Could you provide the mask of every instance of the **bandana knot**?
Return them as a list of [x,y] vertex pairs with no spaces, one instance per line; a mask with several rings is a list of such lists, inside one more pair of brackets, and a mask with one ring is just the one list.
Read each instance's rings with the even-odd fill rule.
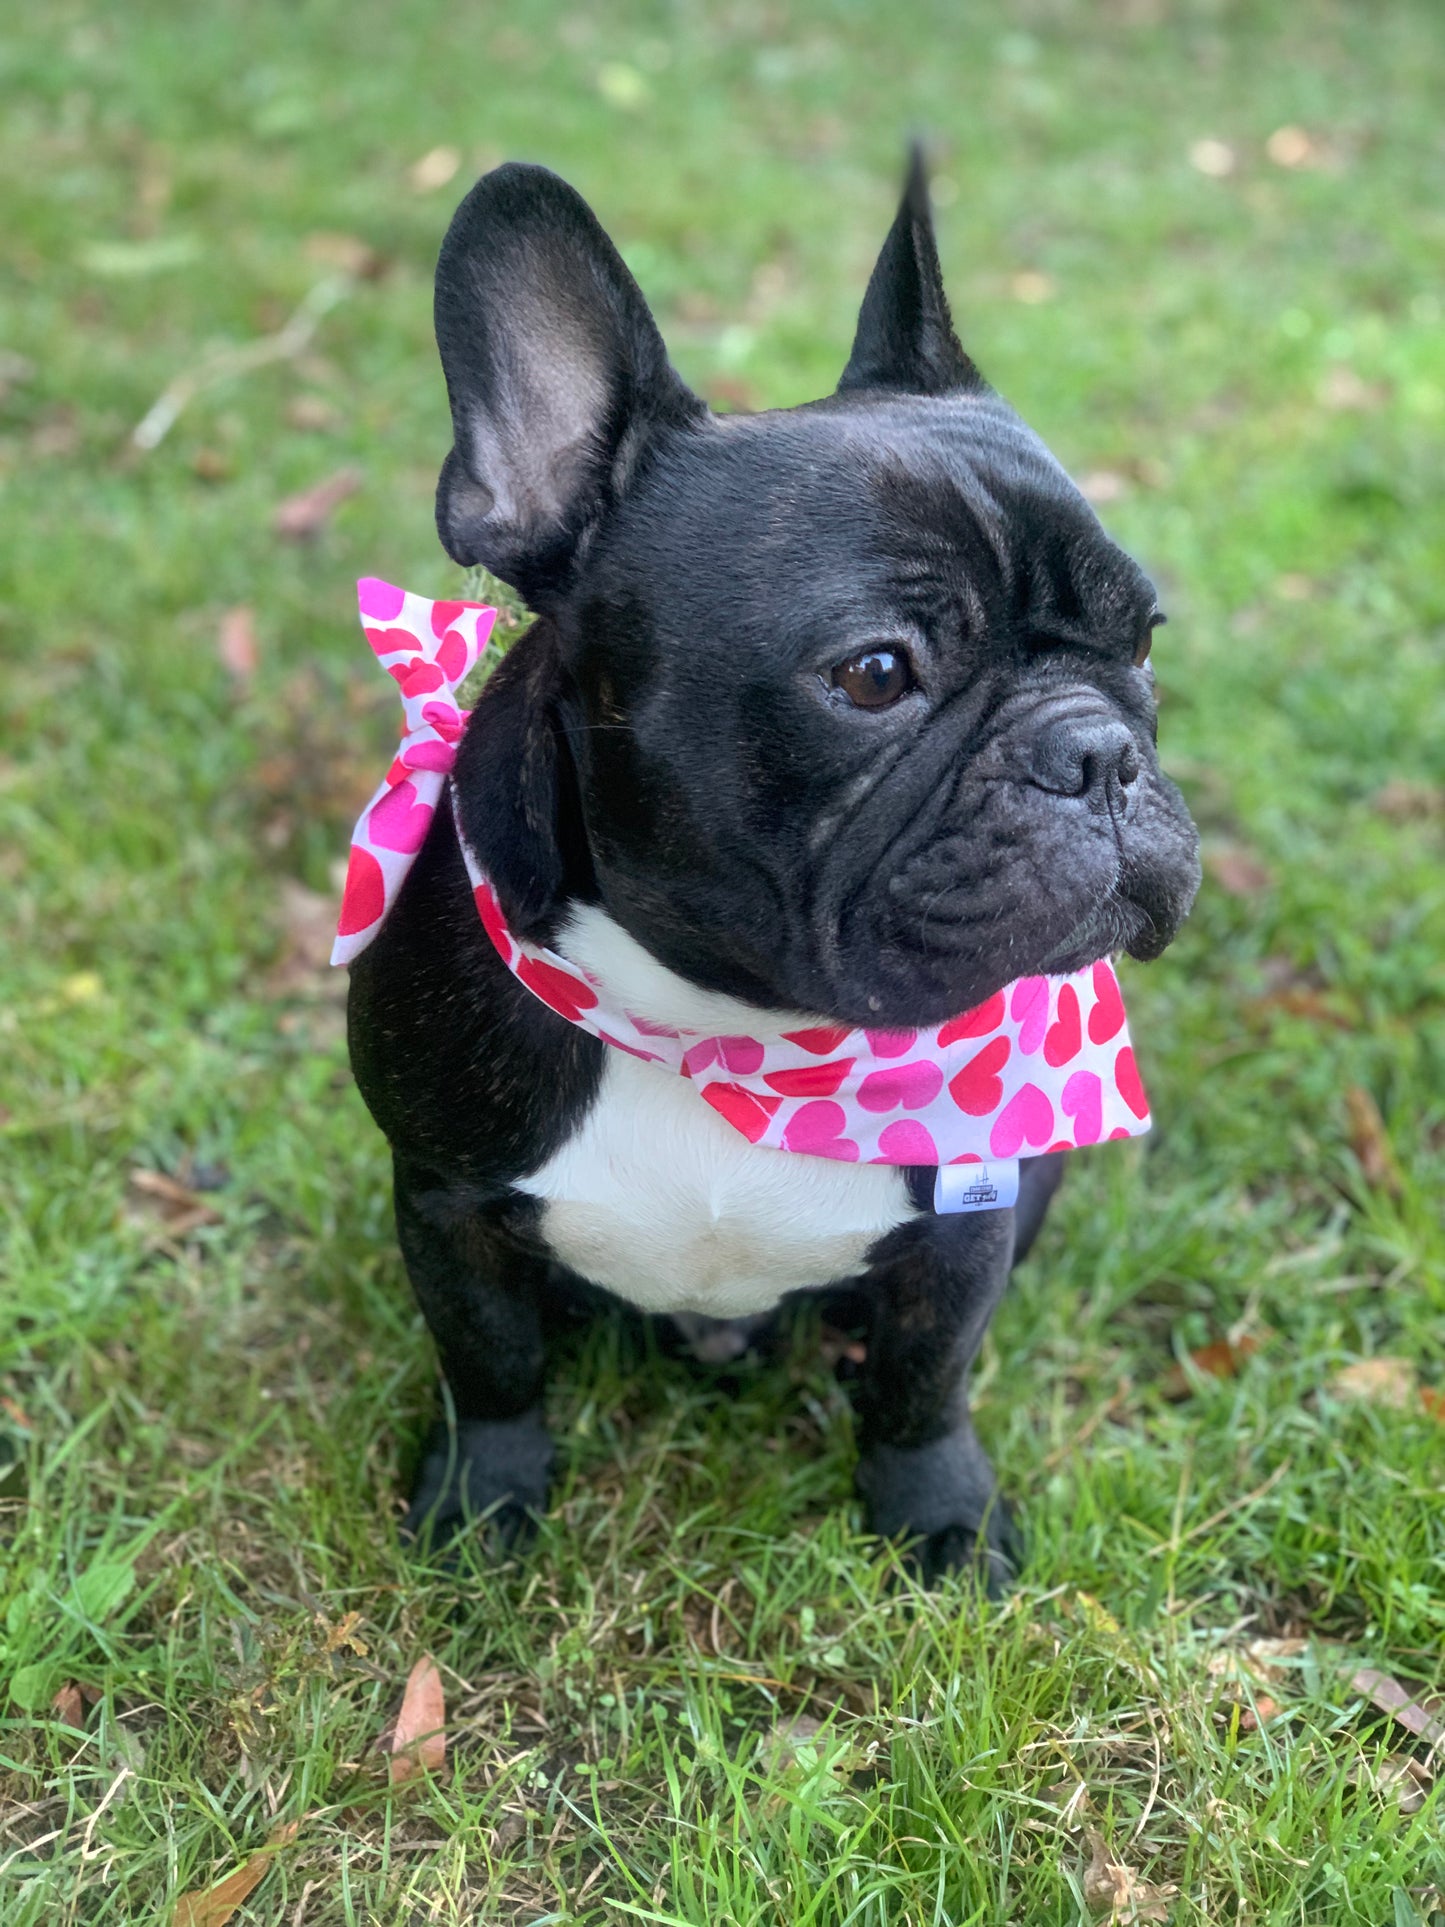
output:
[[390,769],[358,820],[353,836],[332,965],[349,964],[374,938],[428,832],[468,716],[458,701],[457,690],[486,650],[498,611],[476,603],[428,600],[371,577],[357,583],[362,628],[378,660],[399,687],[406,727]]

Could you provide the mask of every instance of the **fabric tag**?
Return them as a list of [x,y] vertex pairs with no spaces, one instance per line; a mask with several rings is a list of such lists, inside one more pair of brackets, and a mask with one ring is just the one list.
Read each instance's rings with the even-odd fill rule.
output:
[[944,1215],[1006,1209],[1014,1206],[1019,1190],[1019,1160],[1015,1158],[979,1163],[939,1166],[935,1182],[933,1204],[935,1213]]

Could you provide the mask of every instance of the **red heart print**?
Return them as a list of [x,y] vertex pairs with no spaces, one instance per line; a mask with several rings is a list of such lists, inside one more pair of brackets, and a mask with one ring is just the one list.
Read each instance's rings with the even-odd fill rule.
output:
[[754,1144],[764,1135],[773,1116],[781,1105],[782,1099],[763,1097],[734,1084],[716,1082],[701,1086],[701,1095],[731,1125]]
[[834,1095],[852,1068],[856,1059],[846,1058],[767,1074],[763,1080],[770,1088],[785,1097],[820,1097]]
[[401,753],[400,760],[407,768],[449,771],[455,760],[455,748],[449,744],[430,739],[425,739],[406,746]]
[[872,1161],[898,1165],[936,1165],[940,1162],[937,1147],[929,1131],[916,1119],[900,1119],[884,1127],[878,1139],[879,1158]]
[[360,578],[357,584],[359,609],[362,616],[378,622],[391,622],[400,614],[405,602],[404,591],[377,578]]
[[1052,1067],[1059,1067],[1070,1061],[1079,1051],[1082,1041],[1080,1008],[1077,993],[1072,985],[1066,983],[1060,988],[1056,1020],[1048,1030],[1044,1045],[1045,1060]]
[[942,1068],[930,1061],[916,1061],[899,1066],[893,1066],[870,1073],[860,1083],[857,1094],[860,1105],[869,1112],[885,1112],[899,1107],[909,1110],[922,1109],[937,1096],[943,1081]]
[[419,801],[414,785],[408,780],[402,780],[374,805],[368,817],[368,831],[371,841],[382,848],[403,853],[414,853],[422,847],[434,813],[433,803]]
[[1102,1133],[1102,1080],[1095,1072],[1080,1071],[1073,1074],[1064,1086],[1060,1101],[1061,1108],[1065,1115],[1074,1118],[1074,1142],[1080,1146],[1097,1143]]
[[404,697],[411,698],[431,693],[443,687],[445,680],[442,670],[436,663],[422,661],[411,665],[405,678],[401,684],[401,692]]
[[1121,1096],[1137,1118],[1142,1120],[1148,1115],[1148,1102],[1141,1080],[1132,1048],[1126,1045],[1117,1054],[1114,1070],[1115,1082]]
[[1125,1021],[1124,1005],[1115,973],[1107,961],[1101,960],[1093,964],[1092,977],[1096,1000],[1088,1021],[1088,1033],[1091,1041],[1096,1044],[1107,1042],[1118,1033]]
[[850,1028],[819,1027],[782,1034],[785,1039],[796,1044],[811,1054],[821,1056],[831,1055],[852,1033]]
[[684,1067],[689,1077],[718,1061],[727,1072],[742,1076],[752,1075],[762,1066],[766,1050],[758,1040],[744,1036],[718,1036],[704,1039],[684,1053]]
[[1025,1083],[1011,1098],[994,1125],[990,1137],[990,1149],[995,1157],[1008,1158],[1016,1156],[1024,1144],[1044,1146],[1052,1139],[1054,1128],[1053,1105],[1045,1093],[1032,1083]]
[[[416,655],[418,646],[415,637],[406,629],[375,628],[367,627],[363,630],[369,644],[378,658],[405,652],[410,658]],[[388,666],[388,673],[397,676],[404,675],[409,664]]]
[[515,948],[499,902],[491,885],[485,882],[475,887],[474,897],[480,919],[492,943],[509,966],[513,960]]
[[1048,983],[1046,978],[1035,976],[1019,979],[1013,987],[1009,1009],[1010,1017],[1019,1024],[1018,1044],[1022,1055],[1032,1055],[1044,1040],[1049,1011]]
[[803,1104],[784,1128],[783,1145],[787,1151],[853,1162],[859,1159],[858,1145],[842,1135],[847,1123],[846,1114],[841,1106],[827,1099]]
[[982,1004],[946,1022],[939,1030],[937,1041],[941,1048],[958,1040],[980,1036],[996,1030],[1004,1018],[1006,1005],[1003,991],[999,991]]
[[597,1004],[597,996],[581,979],[541,959],[523,956],[515,968],[515,974],[546,1004],[559,1014],[575,1022],[583,1012]]
[[467,665],[468,648],[466,640],[459,631],[449,630],[442,639],[434,661],[442,672],[447,683],[454,684],[463,676]]
[[632,1015],[632,1021],[638,1030],[645,1035],[677,1039],[681,1033],[674,1028],[656,1023],[644,1018]]
[[996,1109],[1003,1098],[1003,1085],[998,1073],[1007,1061],[1012,1047],[1008,1037],[995,1037],[950,1080],[949,1091],[959,1109],[972,1116],[984,1116]]
[[467,608],[478,606],[459,601],[437,601],[432,604],[430,618],[433,634],[438,637],[442,637],[459,615]]
[[913,1045],[917,1036],[916,1029],[894,1032],[869,1030],[866,1034],[871,1051],[875,1057],[890,1059],[905,1054]]
[[385,906],[385,894],[383,872],[375,857],[366,850],[353,846],[350,853],[337,932],[342,937],[355,934],[367,928],[381,917]]

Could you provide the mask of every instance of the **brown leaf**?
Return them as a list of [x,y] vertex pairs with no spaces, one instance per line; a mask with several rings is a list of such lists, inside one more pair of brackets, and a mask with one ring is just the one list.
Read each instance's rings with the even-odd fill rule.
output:
[[445,1702],[440,1673],[432,1656],[424,1654],[413,1667],[407,1682],[401,1710],[389,1742],[389,1778],[394,1785],[405,1781],[423,1770],[438,1771],[444,1763],[446,1751]]
[[165,1173],[137,1167],[129,1173],[128,1185],[163,1222],[170,1233],[181,1236],[201,1226],[221,1223],[221,1216],[192,1189]]
[[226,610],[222,615],[217,640],[217,653],[221,664],[241,692],[248,687],[258,667],[259,651],[253,612],[249,605],[239,605]]
[[317,266],[342,272],[361,280],[377,279],[386,267],[385,258],[370,244],[358,237],[344,232],[318,231],[307,236],[303,247],[308,260]]
[[1426,1386],[1420,1388],[1420,1402],[1427,1415],[1439,1422],[1445,1422],[1445,1393],[1436,1388]]
[[1350,1783],[1368,1788],[1384,1796],[1397,1798],[1401,1816],[1407,1816],[1420,1810],[1425,1804],[1433,1777],[1428,1767],[1419,1761],[1402,1755],[1388,1755],[1376,1762],[1356,1761],[1346,1776]]
[[1318,159],[1318,150],[1307,131],[1296,125],[1283,125],[1271,134],[1265,144],[1265,152],[1271,162],[1282,168],[1295,169],[1306,167]]
[[776,1722],[761,1741],[760,1760],[765,1770],[776,1773],[792,1767],[796,1762],[799,1748],[813,1744],[823,1729],[823,1721],[805,1713],[800,1713],[792,1718]]
[[177,1904],[171,1927],[224,1927],[265,1876],[279,1848],[290,1843],[299,1831],[299,1822],[292,1821],[276,1827],[268,1837],[267,1845],[215,1886],[183,1895]]
[[1260,859],[1242,845],[1221,845],[1207,852],[1205,858],[1205,868],[1215,884],[1227,894],[1240,898],[1255,898],[1267,892],[1273,886],[1273,874]]
[[1191,166],[1209,178],[1224,178],[1234,172],[1236,164],[1236,156],[1232,147],[1217,138],[1205,137],[1194,142],[1189,148],[1188,156]]
[[1445,1703],[1436,1695],[1416,1695],[1391,1676],[1372,1668],[1359,1668],[1350,1677],[1351,1690],[1365,1695],[1380,1711],[1387,1713],[1409,1731],[1433,1746],[1445,1741]]
[[1010,283],[1010,291],[1015,299],[1026,305],[1040,305],[1052,299],[1057,291],[1056,283],[1049,275],[1037,270],[1026,269],[1013,274]]
[[1309,986],[1295,986],[1246,1000],[1242,1007],[1247,1013],[1266,1020],[1274,1013],[1295,1017],[1318,1026],[1328,1026],[1348,1031],[1355,1029],[1355,1021],[1328,992]]
[[1361,1085],[1349,1085],[1345,1092],[1349,1140],[1366,1182],[1373,1189],[1381,1190],[1397,1199],[1403,1190],[1401,1174],[1378,1106],[1372,1094]]
[[65,1681],[55,1694],[51,1704],[51,1712],[61,1723],[78,1730],[83,1730],[85,1723],[85,1699],[80,1687],[75,1681]]
[[1085,1835],[1091,1858],[1082,1880],[1084,1898],[1091,1909],[1119,1927],[1143,1927],[1144,1923],[1168,1922],[1172,1898],[1177,1892],[1175,1885],[1156,1886],[1116,1859],[1102,1835],[1096,1829],[1088,1829]]
[[363,478],[360,469],[348,465],[321,482],[284,500],[273,513],[272,524],[275,533],[287,540],[302,541],[314,539],[325,527],[338,507],[359,489]]
[[1131,492],[1128,478],[1116,470],[1108,469],[1098,469],[1085,472],[1077,478],[1079,490],[1093,506],[1106,506],[1122,499]]
[[[1236,1340],[1222,1339],[1191,1351],[1189,1358],[1197,1371],[1207,1376],[1224,1379],[1236,1377],[1243,1361],[1258,1351],[1267,1333],[1255,1334],[1244,1333]],[[1160,1394],[1167,1399],[1176,1401],[1189,1396],[1193,1388],[1190,1375],[1182,1364],[1175,1363],[1159,1380]]]
[[294,397],[286,405],[285,416],[289,425],[305,432],[324,433],[338,426],[342,418],[339,409],[324,397],[308,391]]
[[1377,814],[1393,822],[1445,820],[1445,787],[1427,782],[1400,778],[1384,785],[1371,799],[1371,808]]
[[1262,1724],[1274,1718],[1281,1710],[1279,1704],[1268,1695],[1257,1694],[1252,1707],[1247,1707],[1242,1711],[1239,1722],[1240,1730],[1245,1732],[1254,1731]]
[[460,151],[453,146],[443,145],[432,148],[408,168],[408,179],[414,192],[423,193],[434,191],[444,186],[452,180],[461,166],[462,158]]
[[1341,1369],[1330,1380],[1328,1389],[1336,1398],[1365,1401],[1393,1409],[1404,1409],[1413,1403],[1416,1390],[1416,1371],[1411,1361],[1401,1357],[1377,1356],[1360,1360]]
[[335,990],[344,995],[345,972],[332,973],[329,960],[337,922],[337,901],[330,896],[313,890],[291,877],[284,877],[279,885],[279,904],[283,943],[280,956],[266,977],[265,988],[271,996],[284,997]]

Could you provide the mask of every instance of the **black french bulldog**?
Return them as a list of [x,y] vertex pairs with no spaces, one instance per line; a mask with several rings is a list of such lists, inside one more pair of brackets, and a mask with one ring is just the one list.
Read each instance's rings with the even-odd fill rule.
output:
[[[854,1027],[937,1025],[1022,974],[1073,971],[1117,949],[1153,959],[1175,935],[1198,886],[1197,836],[1179,794],[1158,770],[1149,647],[1157,597],[1040,441],[987,385],[954,336],[921,171],[918,160],[867,290],[851,357],[833,396],[792,410],[717,418],[678,378],[637,284],[578,194],[541,167],[507,164],[480,180],[458,209],[438,259],[435,316],[455,435],[438,484],[437,522],[447,552],[516,586],[538,618],[484,686],[453,772],[456,809],[514,930],[588,968],[627,1010],[716,1035],[756,1029],[759,1010]],[[595,1286],[681,1324],[718,1357],[790,1293],[852,1280],[872,1310],[857,1400],[860,1487],[873,1531],[907,1538],[925,1578],[975,1560],[995,1587],[1009,1577],[1013,1529],[969,1417],[965,1376],[1012,1267],[1033,1240],[1061,1173],[1061,1155],[1025,1162],[1017,1209],[956,1218],[931,1213],[932,1172],[781,1154],[748,1144],[673,1074],[639,1062],[554,1015],[511,976],[481,928],[449,813],[442,810],[384,928],[352,967],[349,1044],[360,1090],[393,1149],[399,1242],[454,1402],[455,1428],[437,1425],[414,1490],[407,1525],[445,1531],[480,1513],[505,1543],[545,1504],[553,1449],[541,1415],[548,1305]]]

